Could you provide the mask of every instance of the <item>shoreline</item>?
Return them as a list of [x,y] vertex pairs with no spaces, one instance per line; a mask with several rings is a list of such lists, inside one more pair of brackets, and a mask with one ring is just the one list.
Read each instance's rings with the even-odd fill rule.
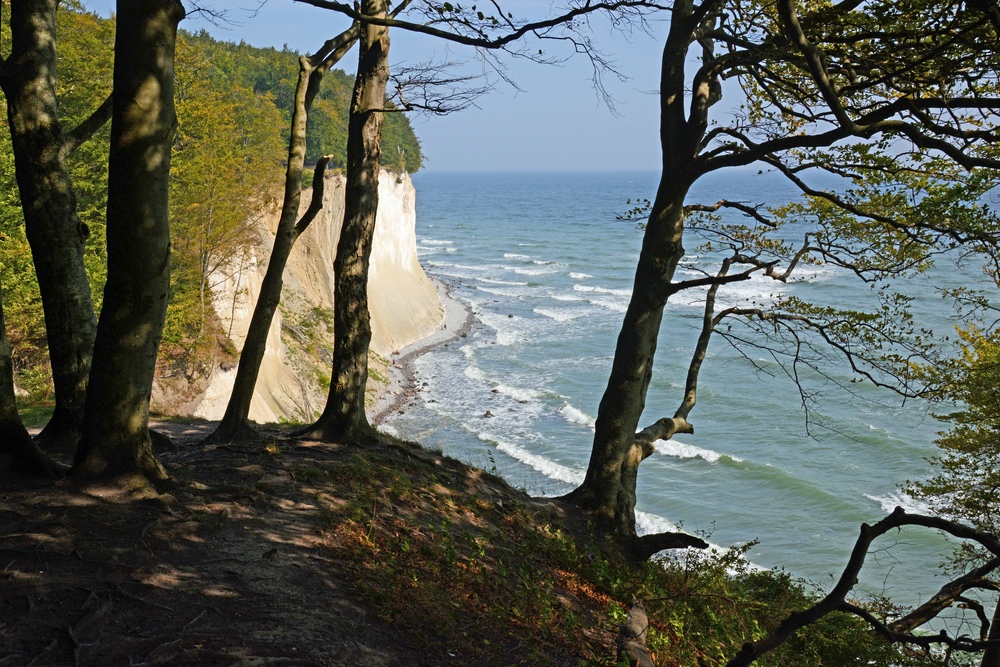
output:
[[466,336],[475,321],[468,306],[451,295],[451,285],[436,277],[429,276],[434,284],[445,312],[442,321],[432,333],[390,354],[388,369],[388,382],[369,411],[369,422],[376,428],[417,394],[413,369],[413,362],[420,356],[435,348]]

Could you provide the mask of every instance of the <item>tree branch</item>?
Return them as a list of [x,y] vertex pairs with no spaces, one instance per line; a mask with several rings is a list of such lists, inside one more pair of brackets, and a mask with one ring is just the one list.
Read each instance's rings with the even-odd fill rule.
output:
[[633,552],[637,562],[644,562],[657,553],[670,549],[681,549],[686,548],[705,549],[710,546],[707,542],[695,536],[681,532],[666,532],[640,536],[636,538]]
[[[989,644],[951,638],[943,630],[940,635],[917,636],[896,632],[884,624],[867,611],[847,602],[847,596],[856,584],[869,549],[874,540],[890,531],[907,526],[918,526],[942,531],[960,539],[974,541],[987,549],[996,556],[1000,556],[1000,541],[997,537],[951,521],[937,517],[909,514],[898,506],[892,513],[874,525],[862,524],[859,536],[841,576],[837,583],[827,596],[812,606],[800,612],[794,612],[784,619],[778,627],[758,642],[744,644],[739,653],[728,663],[728,667],[747,667],[760,657],[784,644],[800,629],[817,621],[831,612],[838,611],[854,613],[862,617],[889,641],[909,643],[924,646],[940,643],[962,651],[980,650]],[[1000,564],[1000,558],[993,559]]]
[[544,31],[597,11],[614,11],[624,9],[640,9],[669,10],[667,6],[643,0],[623,0],[599,2],[589,2],[583,6],[574,8],[558,16],[543,20],[524,24],[499,38],[475,37],[440,29],[428,24],[420,24],[389,17],[367,16],[354,7],[345,3],[332,0],[294,0],[313,6],[338,12],[358,21],[370,24],[402,29],[435,37],[463,45],[486,49],[495,49],[502,48],[528,35]]
[[61,157],[66,158],[76,150],[79,146],[90,138],[110,120],[112,112],[113,93],[112,92],[96,110],[75,128],[66,134],[64,142],[60,149]]
[[312,195],[309,206],[306,211],[300,219],[295,225],[293,231],[293,238],[296,238],[304,232],[322,209],[325,189],[325,172],[327,167],[333,156],[328,155],[322,157],[317,163],[314,170],[312,185]]

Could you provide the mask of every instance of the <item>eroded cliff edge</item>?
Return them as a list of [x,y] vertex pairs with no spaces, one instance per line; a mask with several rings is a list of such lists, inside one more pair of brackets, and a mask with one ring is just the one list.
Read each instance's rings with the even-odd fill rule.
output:
[[[326,176],[323,210],[296,243],[285,271],[282,300],[269,332],[267,346],[250,411],[250,420],[262,423],[286,420],[309,421],[322,409],[328,389],[332,347],[333,263],[343,218],[345,179],[339,172]],[[434,286],[417,261],[415,191],[410,176],[382,171],[379,181],[379,205],[369,279],[369,297],[373,336],[371,350],[381,358],[432,333],[442,320],[445,313]],[[254,222],[260,239],[240,260],[213,277],[214,307],[237,352],[242,348],[277,227],[277,212],[270,212]],[[236,376],[235,363],[219,362],[209,375],[191,384],[159,381],[153,391],[153,408],[156,412],[214,420],[222,417]],[[370,382],[378,383],[384,375],[384,362],[376,358],[372,366]],[[304,191],[300,210],[307,208],[312,192]]]

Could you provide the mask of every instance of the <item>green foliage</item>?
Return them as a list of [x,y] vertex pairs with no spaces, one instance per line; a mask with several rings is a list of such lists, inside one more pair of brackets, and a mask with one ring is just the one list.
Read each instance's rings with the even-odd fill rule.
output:
[[996,390],[1000,380],[1000,333],[971,327],[959,330],[961,354],[951,364],[922,369],[940,385],[938,398],[959,407],[939,417],[951,423],[951,428],[940,435],[936,443],[942,454],[929,460],[940,472],[928,480],[908,483],[905,490],[915,497],[924,500],[936,511],[990,532],[1000,530],[1000,503],[995,492],[1000,485],[1000,443],[996,436],[1000,423],[1000,403]]
[[[298,70],[298,55],[288,49],[260,48],[241,42],[237,44],[217,40],[204,31],[193,34],[184,34],[187,40],[202,52],[211,66],[210,75],[216,90],[247,89],[258,95],[270,95],[283,117],[283,139],[287,145],[288,131]],[[343,167],[346,163],[347,120],[354,79],[342,70],[333,69],[326,74],[310,114],[307,138],[307,162],[314,163],[323,155],[334,155],[332,166]],[[393,170],[415,172],[422,166],[422,156],[419,143],[404,113],[386,113],[383,126],[382,165]]]
[[254,227],[255,218],[270,207],[274,201],[273,188],[280,178],[283,143],[274,129],[283,122],[269,94],[259,94],[233,84],[226,90],[215,89],[211,77],[212,66],[206,55],[181,35],[177,45],[178,66],[176,71],[178,124],[171,167],[172,183],[170,192],[172,249],[171,306],[163,334],[164,356],[190,371],[211,360],[218,332],[213,304],[213,281],[226,280],[229,274],[241,270],[257,237]]

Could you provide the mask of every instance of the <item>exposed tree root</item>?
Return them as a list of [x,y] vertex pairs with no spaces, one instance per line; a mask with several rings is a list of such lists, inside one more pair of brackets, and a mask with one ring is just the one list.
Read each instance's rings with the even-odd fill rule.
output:
[[224,419],[219,424],[215,431],[202,441],[202,444],[224,444],[235,443],[256,442],[261,440],[261,436],[245,419],[233,420],[228,421]]

